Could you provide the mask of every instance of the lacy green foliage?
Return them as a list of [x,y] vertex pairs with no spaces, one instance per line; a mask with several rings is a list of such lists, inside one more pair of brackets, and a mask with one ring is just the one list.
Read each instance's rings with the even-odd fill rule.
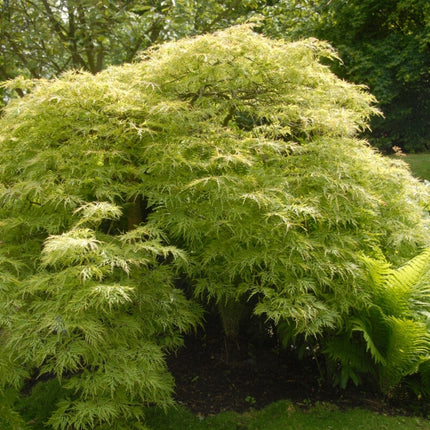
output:
[[[177,258],[184,258],[183,253],[172,247],[163,246],[158,231],[141,226],[124,234],[108,235],[82,225],[98,223],[107,217],[114,219],[120,216],[119,208],[109,203],[88,203],[76,211],[80,217],[70,230],[58,235],[52,235],[46,238],[40,251],[37,268],[29,274],[19,276],[15,285],[6,286],[5,297],[17,299],[12,305],[9,298],[8,320],[3,332],[1,357],[5,362],[1,369],[8,369],[15,380],[9,381],[8,375],[3,375],[2,382],[20,386],[15,367],[22,366],[30,371],[36,371],[38,376],[57,376],[69,394],[48,421],[56,429],[130,428],[142,421],[142,405],[152,403],[169,405],[173,382],[164,363],[163,350],[181,345],[179,334],[197,322],[199,310],[187,302],[181,291],[173,287],[174,272]],[[172,257],[169,267],[156,261],[160,258]],[[14,294],[13,287],[18,288],[19,295]]]
[[[367,306],[355,314],[344,326],[344,333],[328,342],[326,353],[333,359],[342,363],[342,368],[335,381],[344,387],[350,379],[357,384],[360,380],[360,375],[372,373],[378,376],[381,388],[386,391],[400,382],[403,377],[422,371],[426,374],[430,358],[430,334],[429,330],[430,302],[430,247],[398,269],[394,269],[384,260],[366,257],[364,261],[369,272],[369,287],[370,297]],[[423,385],[420,390],[429,392],[430,386]],[[428,384],[424,377],[423,382]]]
[[[406,255],[419,243],[429,239],[420,212],[411,197],[413,181],[405,170],[385,162],[363,143],[352,138],[357,130],[365,127],[368,117],[376,111],[369,105],[374,99],[360,88],[340,81],[316,59],[335,55],[327,44],[312,40],[294,43],[270,42],[241,28],[210,36],[165,45],[147,54],[149,58],[140,65],[144,72],[144,79],[139,85],[134,67],[121,79],[146,88],[152,82],[155,105],[144,123],[157,129],[157,143],[144,146],[149,186],[146,194],[151,202],[162,202],[150,216],[151,220],[192,251],[191,277],[196,281],[196,292],[220,299],[244,293],[257,295],[260,299],[255,312],[266,314],[276,322],[284,318],[293,318],[299,331],[311,334],[333,325],[354,300],[364,300],[355,281],[359,273],[356,252],[377,243],[389,252],[396,248]],[[166,143],[161,149],[158,141]]]
[[424,215],[425,189],[409,173],[404,164],[385,159],[354,136],[376,112],[372,97],[362,88],[337,79],[319,59],[336,55],[327,44],[312,39],[294,43],[273,41],[253,33],[247,25],[219,33],[162,45],[145,53],[139,63],[109,69],[96,75],[70,72],[53,81],[39,80],[29,96],[10,102],[1,121],[0,182],[1,278],[0,289],[1,355],[1,383],[19,389],[24,378],[33,373],[58,377],[71,394],[49,420],[55,429],[118,428],[140,422],[143,402],[168,403],[172,384],[163,361],[163,350],[180,344],[180,333],[197,323],[201,311],[185,299],[181,291],[174,288],[174,278],[182,276],[196,296],[215,299],[220,304],[238,300],[257,304],[251,310],[278,323],[287,321],[293,334],[315,335],[340,324],[352,308],[363,307],[371,293],[364,288],[361,254],[379,246],[392,261],[402,261],[430,240]]
[[0,392],[0,428],[7,430],[25,430],[29,429],[24,420],[19,413],[14,410],[14,404],[17,399],[17,393],[12,390],[8,390]]

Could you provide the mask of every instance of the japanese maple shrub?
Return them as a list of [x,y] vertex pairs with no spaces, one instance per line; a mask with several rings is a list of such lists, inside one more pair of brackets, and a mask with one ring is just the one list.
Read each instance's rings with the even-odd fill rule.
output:
[[[336,55],[328,45],[313,39],[290,43],[268,39],[241,25],[222,32],[165,44],[144,52],[140,62],[108,69],[96,75],[72,71],[53,81],[12,82],[9,87],[25,85],[28,96],[9,102],[0,123],[0,264],[0,385],[4,405],[14,391],[19,396],[24,384],[41,377],[57,378],[69,395],[59,405],[47,423],[55,429],[121,429],[142,428],[144,404],[168,405],[174,383],[165,366],[164,353],[181,345],[181,334],[201,321],[201,310],[193,297],[217,302],[227,336],[235,338],[242,308],[289,328],[289,335],[317,336],[344,323],[346,316],[370,300],[362,256],[377,247],[395,264],[414,256],[429,240],[424,204],[425,191],[402,164],[383,158],[355,135],[376,112],[372,97],[361,87],[337,79],[319,59]],[[192,297],[187,298],[181,287],[185,282]]]

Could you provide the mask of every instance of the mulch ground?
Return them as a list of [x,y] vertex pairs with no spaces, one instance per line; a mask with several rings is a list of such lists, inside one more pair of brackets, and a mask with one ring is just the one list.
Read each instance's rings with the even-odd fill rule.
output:
[[253,350],[253,355],[241,348],[239,356],[227,363],[224,339],[203,332],[187,338],[184,347],[168,359],[169,368],[176,381],[176,401],[197,414],[206,416],[225,411],[243,412],[252,409],[260,409],[277,400],[288,399],[305,408],[317,402],[333,402],[341,408],[361,407],[388,414],[405,413],[411,412],[400,408],[396,401],[371,391],[350,387],[346,390],[336,389],[331,386],[322,385],[315,359],[298,360],[295,354],[280,352],[272,347],[262,347]]

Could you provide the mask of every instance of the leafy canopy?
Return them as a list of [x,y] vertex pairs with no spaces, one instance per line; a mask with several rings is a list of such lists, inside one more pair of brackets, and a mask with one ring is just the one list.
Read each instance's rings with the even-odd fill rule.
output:
[[274,41],[253,33],[249,26],[239,26],[217,33],[160,45],[145,52],[139,63],[110,68],[96,75],[84,72],[68,72],[58,79],[29,82],[31,93],[8,104],[1,120],[0,155],[1,282],[0,287],[0,388],[14,387],[18,394],[29,375],[57,376],[69,394],[48,421],[55,429],[116,428],[139,428],[144,403],[168,404],[172,385],[163,360],[163,353],[181,344],[181,333],[198,323],[201,309],[186,298],[180,284],[192,295],[215,300],[221,309],[246,298],[251,311],[290,327],[290,334],[317,335],[342,323],[344,316],[367,301],[362,254],[378,246],[391,261],[404,261],[430,240],[424,208],[429,196],[419,182],[413,179],[404,164],[383,158],[355,136],[376,112],[373,98],[361,87],[339,80],[319,59],[336,55],[328,45],[313,39],[292,43]]

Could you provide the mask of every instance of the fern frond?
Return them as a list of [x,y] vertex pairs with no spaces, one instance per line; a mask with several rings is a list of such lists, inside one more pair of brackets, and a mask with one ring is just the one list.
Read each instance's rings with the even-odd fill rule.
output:
[[386,281],[390,288],[390,289],[395,290],[400,288],[405,291],[409,291],[429,272],[428,278],[430,282],[430,248],[428,248],[408,262],[403,266],[396,270],[390,273]]
[[[338,336],[331,339],[327,342],[323,352],[332,360],[335,369],[334,374],[334,386],[338,385],[342,388],[346,388],[348,383],[350,380],[357,386],[361,380],[361,375],[375,374],[373,363],[369,359],[369,357],[362,345],[351,337],[346,335],[347,336]],[[339,363],[341,365],[341,369],[339,373],[338,367]]]
[[390,330],[387,352],[387,360],[386,364],[381,370],[381,387],[385,390],[397,384],[403,377],[417,372],[421,364],[430,359],[430,335],[425,324],[418,321],[390,316],[387,319],[387,324]]
[[375,363],[385,366],[387,365],[387,359],[385,342],[390,333],[385,324],[384,315],[376,308],[373,309],[369,317],[357,318],[352,318],[351,322],[352,324],[352,332],[359,332],[362,334],[365,341],[366,349],[371,355]]
[[422,282],[425,276],[430,277],[430,247],[423,252],[398,269],[393,269],[388,262],[364,257],[363,260],[367,267],[372,280],[372,293],[374,297],[375,303],[382,307],[387,315],[391,315],[400,317],[412,312],[419,312],[419,302],[428,302],[428,293]]

